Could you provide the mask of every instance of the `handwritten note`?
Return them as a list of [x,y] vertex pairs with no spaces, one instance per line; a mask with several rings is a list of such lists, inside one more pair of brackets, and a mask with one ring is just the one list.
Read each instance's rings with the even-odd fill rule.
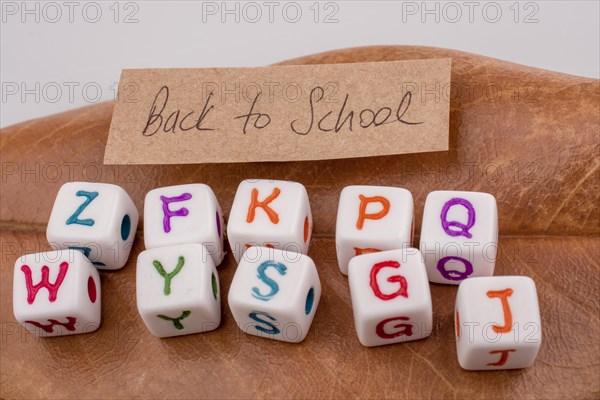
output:
[[448,150],[450,79],[450,59],[445,59],[346,64],[210,69],[155,69],[123,70],[104,158],[105,164],[153,164],[220,163],[333,159]]

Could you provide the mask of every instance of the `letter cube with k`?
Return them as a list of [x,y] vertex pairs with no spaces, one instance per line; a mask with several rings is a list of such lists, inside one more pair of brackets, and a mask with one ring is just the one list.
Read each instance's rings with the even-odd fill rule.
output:
[[47,240],[54,249],[72,249],[81,251],[98,269],[120,269],[126,264],[131,250],[139,218],[139,214],[133,202],[125,190],[116,185],[90,182],[71,182],[63,185],[58,192],[47,226]]
[[341,191],[337,215],[336,232],[336,243],[339,268],[343,274],[348,275],[348,264],[351,258],[358,255],[371,253],[386,250],[400,249],[411,245],[413,232],[413,199],[411,193],[405,189],[392,187],[370,186],[348,186]]
[[493,275],[497,250],[498,230],[498,221],[496,199],[488,193],[449,191],[433,191],[427,196],[424,209],[420,241],[420,250],[424,256],[429,280],[434,283],[459,284],[462,280],[472,277]]
[[219,279],[213,259],[204,245],[194,243],[162,247],[143,251],[138,257],[136,276],[136,292],[138,310],[145,324],[153,335],[159,337],[170,337],[214,330],[219,326],[221,317]]
[[270,247],[304,254],[308,251],[312,228],[312,216],[307,191],[302,184],[295,182],[271,180],[246,180],[241,182],[237,190],[229,217],[228,234],[231,249],[237,262],[239,262],[247,248],[254,246]]
[[101,298],[99,273],[94,265],[79,250],[59,250],[22,256],[15,262],[13,284],[13,309],[15,318],[28,330],[42,336],[55,336],[93,332],[100,326],[101,310]]

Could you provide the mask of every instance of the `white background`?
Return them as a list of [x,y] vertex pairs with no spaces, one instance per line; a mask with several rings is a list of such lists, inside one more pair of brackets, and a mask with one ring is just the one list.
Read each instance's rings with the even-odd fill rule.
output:
[[391,1],[310,1],[284,1],[230,2],[216,1],[95,1],[1,1],[1,29],[0,58],[2,92],[0,126],[7,126],[22,121],[113,98],[121,68],[260,66],[308,54],[339,48],[369,45],[421,45],[457,49],[542,68],[598,79],[600,72],[600,7],[598,1]]

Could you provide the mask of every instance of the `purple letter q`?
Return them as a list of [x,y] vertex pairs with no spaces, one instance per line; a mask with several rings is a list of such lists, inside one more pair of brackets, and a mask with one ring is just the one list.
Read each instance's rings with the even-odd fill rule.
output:
[[[475,211],[472,204],[468,200],[460,198],[452,198],[444,204],[440,217],[443,229],[449,235],[454,237],[459,236],[464,236],[468,238],[472,238],[472,234],[468,231],[475,223],[475,217],[476,219]],[[456,221],[447,221],[447,215],[451,207],[456,205],[460,205],[466,208],[468,215],[468,220],[466,225]],[[458,228],[460,230],[452,230],[450,227]]]

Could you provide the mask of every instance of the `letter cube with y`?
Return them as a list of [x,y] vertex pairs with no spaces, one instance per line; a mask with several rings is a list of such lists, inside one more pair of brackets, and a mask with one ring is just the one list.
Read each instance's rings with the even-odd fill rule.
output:
[[237,262],[239,262],[246,249],[252,246],[258,246],[271,247],[306,254],[308,250],[312,228],[312,216],[307,191],[302,184],[295,182],[271,180],[244,180],[238,187],[229,217],[228,234],[231,249]]
[[433,283],[458,284],[463,280],[470,277],[489,276],[493,275],[497,250],[498,224],[497,207],[495,198],[491,194],[475,192],[435,191],[428,195],[425,203],[420,242],[420,249],[424,256],[429,279]]
[[413,201],[412,194],[406,189],[392,187],[370,186],[349,186],[342,189],[338,209],[336,227],[336,243],[339,268],[343,274],[348,275],[348,264],[351,258],[355,256],[385,250],[398,249],[411,246],[413,230]]
[[63,185],[58,192],[47,226],[47,240],[54,249],[73,249],[82,251],[98,269],[120,269],[126,264],[131,250],[139,218],[137,209],[126,191],[117,185],[88,182],[71,182]]
[[99,328],[101,315],[101,297],[99,273],[94,265],[79,250],[60,250],[55,251],[24,255],[15,262],[13,285],[13,307],[15,318],[29,330],[41,336],[57,336],[92,332]]
[[182,244],[146,250],[139,254],[136,275],[136,293],[138,310],[147,327],[154,336],[161,337],[177,336],[214,330],[219,326],[221,317],[219,279],[213,259],[207,248],[200,244]]
[[360,343],[369,347],[421,339],[430,336],[432,329],[432,305],[429,284],[420,253],[417,249],[400,249],[363,255],[352,258],[349,265],[349,281],[355,325]]
[[321,285],[315,265],[309,257],[298,253],[263,247],[254,246],[247,250],[237,269],[230,288],[228,299],[230,308],[239,328],[246,333],[288,342],[300,342],[304,340],[311,326],[321,295]]
[[154,189],[146,194],[144,208],[144,242],[147,249],[178,244],[193,243],[203,244],[212,256],[215,265],[219,265],[224,257],[223,240],[224,221],[221,208],[213,191],[207,184],[187,184]]
[[458,361],[461,367],[468,370],[516,369],[529,367],[534,361],[541,344],[541,322],[537,294],[535,284],[531,278],[523,276],[499,276],[495,277],[480,277],[467,279],[460,283],[456,299],[455,316]]

